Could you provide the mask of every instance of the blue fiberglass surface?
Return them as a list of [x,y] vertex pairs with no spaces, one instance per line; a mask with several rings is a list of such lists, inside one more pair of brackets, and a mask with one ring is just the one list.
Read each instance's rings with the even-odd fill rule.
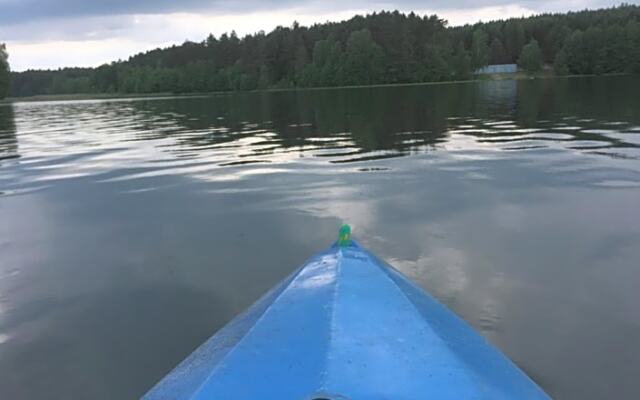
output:
[[199,348],[144,396],[144,400],[167,399],[306,399],[322,398],[341,399],[548,399],[547,395],[516,366],[453,313],[399,273],[355,243],[348,247],[334,246],[312,258],[243,314],[237,317]]

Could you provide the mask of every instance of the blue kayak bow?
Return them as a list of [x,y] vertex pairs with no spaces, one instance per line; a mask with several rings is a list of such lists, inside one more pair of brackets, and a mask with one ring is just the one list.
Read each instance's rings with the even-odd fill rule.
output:
[[350,229],[342,227],[338,243],[316,255],[203,344],[145,395],[143,400],[176,399],[256,400],[261,399],[350,399],[354,400],[383,399],[549,399],[547,395],[515,365],[452,312],[397,271],[360,246],[350,238]]

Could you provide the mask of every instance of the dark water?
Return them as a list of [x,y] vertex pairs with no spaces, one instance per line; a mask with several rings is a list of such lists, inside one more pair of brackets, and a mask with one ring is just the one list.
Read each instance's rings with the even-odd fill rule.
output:
[[640,76],[539,81],[495,82],[448,85],[286,92],[116,101],[47,102],[0,105],[0,399],[130,399],[141,395],[200,343],[308,257],[334,240],[340,222],[350,222],[362,243],[414,279],[466,319],[558,399],[639,398],[640,357]]

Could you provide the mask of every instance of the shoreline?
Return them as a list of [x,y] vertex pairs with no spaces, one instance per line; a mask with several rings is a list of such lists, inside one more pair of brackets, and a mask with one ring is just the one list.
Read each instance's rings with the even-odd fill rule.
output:
[[473,79],[463,80],[428,82],[398,83],[391,83],[364,85],[327,86],[317,87],[303,87],[260,89],[240,91],[195,92],[177,93],[166,92],[150,93],[85,93],[40,95],[21,97],[10,97],[0,100],[0,105],[5,104],[36,102],[99,100],[132,99],[150,99],[170,97],[203,97],[217,95],[252,93],[294,91],[355,89],[389,87],[420,86],[442,85],[479,82],[500,81],[508,81],[550,79],[582,78],[600,76],[615,76],[634,75],[630,73],[624,73],[569,75],[560,76],[543,71],[542,73],[531,75],[521,72],[506,74],[475,75]]

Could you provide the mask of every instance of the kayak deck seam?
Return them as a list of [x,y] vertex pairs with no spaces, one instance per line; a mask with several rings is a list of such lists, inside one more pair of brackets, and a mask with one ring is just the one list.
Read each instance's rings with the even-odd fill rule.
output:
[[327,387],[328,369],[329,359],[331,356],[331,350],[333,347],[336,321],[335,318],[335,314],[337,298],[340,285],[339,277],[342,271],[342,266],[343,256],[342,249],[339,249],[336,253],[336,258],[335,285],[333,285],[333,290],[331,298],[330,312],[329,321],[330,321],[328,335],[328,350],[324,361],[326,366],[322,370],[320,382],[318,389],[319,393],[325,391]]

